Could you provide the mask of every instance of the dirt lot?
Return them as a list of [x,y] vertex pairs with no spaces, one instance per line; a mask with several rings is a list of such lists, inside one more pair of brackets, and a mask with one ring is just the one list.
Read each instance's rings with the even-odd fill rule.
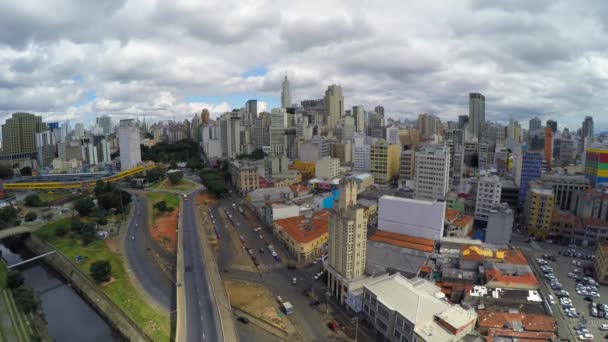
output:
[[226,288],[231,305],[256,317],[272,325],[285,331],[290,335],[296,334],[295,328],[292,324],[280,310],[277,302],[271,292],[265,287],[259,284],[249,282],[230,279],[224,279],[224,284]]
[[166,213],[156,219],[153,225],[149,226],[150,232],[154,240],[158,242],[161,247],[169,252],[175,254],[176,252],[177,237],[176,233],[177,225],[177,217],[179,210],[175,209],[170,213]]

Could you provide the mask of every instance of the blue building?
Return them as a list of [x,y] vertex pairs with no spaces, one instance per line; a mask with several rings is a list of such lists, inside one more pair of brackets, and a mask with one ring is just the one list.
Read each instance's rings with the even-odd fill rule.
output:
[[522,153],[522,157],[521,176],[519,194],[519,201],[522,205],[526,201],[528,188],[529,188],[529,182],[540,179],[541,175],[543,156],[543,152],[536,152],[524,150]]

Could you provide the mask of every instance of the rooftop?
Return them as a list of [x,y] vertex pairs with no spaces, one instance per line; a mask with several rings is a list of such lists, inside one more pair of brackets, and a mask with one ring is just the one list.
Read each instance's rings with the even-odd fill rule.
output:
[[299,243],[307,243],[315,240],[328,233],[328,219],[329,215],[327,210],[322,210],[314,213],[312,217],[300,216],[282,219],[274,221],[275,224],[283,228],[284,231],[295,241]]
[[434,248],[435,242],[432,240],[421,238],[390,232],[379,230],[377,230],[374,234],[368,237],[368,240],[379,242],[395,246],[412,249],[424,252],[431,253]]
[[464,246],[461,250],[461,259],[467,261],[488,261],[492,260],[501,261],[510,264],[528,265],[528,261],[520,250],[514,249],[494,249],[484,248],[477,246]]
[[379,274],[385,272],[398,272],[409,278],[416,276],[427,260],[430,253],[426,253],[410,249],[369,240],[367,241],[366,272],[370,274]]
[[478,310],[478,323],[480,327],[504,329],[502,328],[509,327],[513,329],[519,324],[513,322],[520,322],[524,331],[547,332],[555,332],[557,328],[555,319],[552,317],[547,315],[543,315],[520,313],[513,313],[489,310]]

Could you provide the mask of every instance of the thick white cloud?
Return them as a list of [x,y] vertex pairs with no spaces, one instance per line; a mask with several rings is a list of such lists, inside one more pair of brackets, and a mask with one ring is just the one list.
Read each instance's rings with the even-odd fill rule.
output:
[[[361,1],[314,0],[303,2],[270,0],[244,1],[150,0],[86,2],[74,0],[47,1],[25,0],[0,2],[0,120],[15,111],[30,111],[43,114],[47,120],[89,120],[99,113],[121,117],[144,114],[152,119],[189,117],[205,107],[217,114],[245,104],[227,100],[249,96],[278,97],[283,76],[290,76],[294,101],[321,97],[328,84],[337,83],[343,86],[347,106],[362,104],[369,108],[381,103],[394,117],[412,117],[421,112],[433,112],[447,121],[467,112],[467,94],[472,91],[486,94],[488,118],[505,121],[511,117],[525,121],[532,116],[557,119],[562,126],[577,128],[585,115],[594,115],[598,127],[608,128],[608,119],[603,113],[608,84],[608,58],[605,52],[608,45],[608,5],[598,0],[578,4],[571,1],[537,1],[509,0],[498,2],[472,0],[468,2]],[[188,102],[191,96],[218,99],[214,101]],[[252,70],[267,70],[264,75],[248,76]],[[260,101],[259,108],[267,109],[273,105]]]

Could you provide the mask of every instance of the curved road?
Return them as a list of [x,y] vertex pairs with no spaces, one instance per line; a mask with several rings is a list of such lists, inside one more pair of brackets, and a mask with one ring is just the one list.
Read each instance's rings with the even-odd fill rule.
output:
[[140,285],[147,293],[151,298],[168,311],[173,311],[176,307],[174,283],[158,264],[152,253],[155,253],[158,247],[149,234],[147,230],[147,211],[148,207],[144,197],[137,194],[132,193],[133,197],[132,205],[133,215],[128,228],[125,243],[125,249],[129,265]]
[[186,341],[209,341],[214,342],[219,341],[223,341],[223,336],[218,317],[219,313],[209,285],[207,270],[203,257],[199,232],[199,225],[196,219],[194,198],[196,191],[188,196],[183,202],[182,224],[183,246],[178,246],[183,248],[184,262],[184,282],[186,302]]

